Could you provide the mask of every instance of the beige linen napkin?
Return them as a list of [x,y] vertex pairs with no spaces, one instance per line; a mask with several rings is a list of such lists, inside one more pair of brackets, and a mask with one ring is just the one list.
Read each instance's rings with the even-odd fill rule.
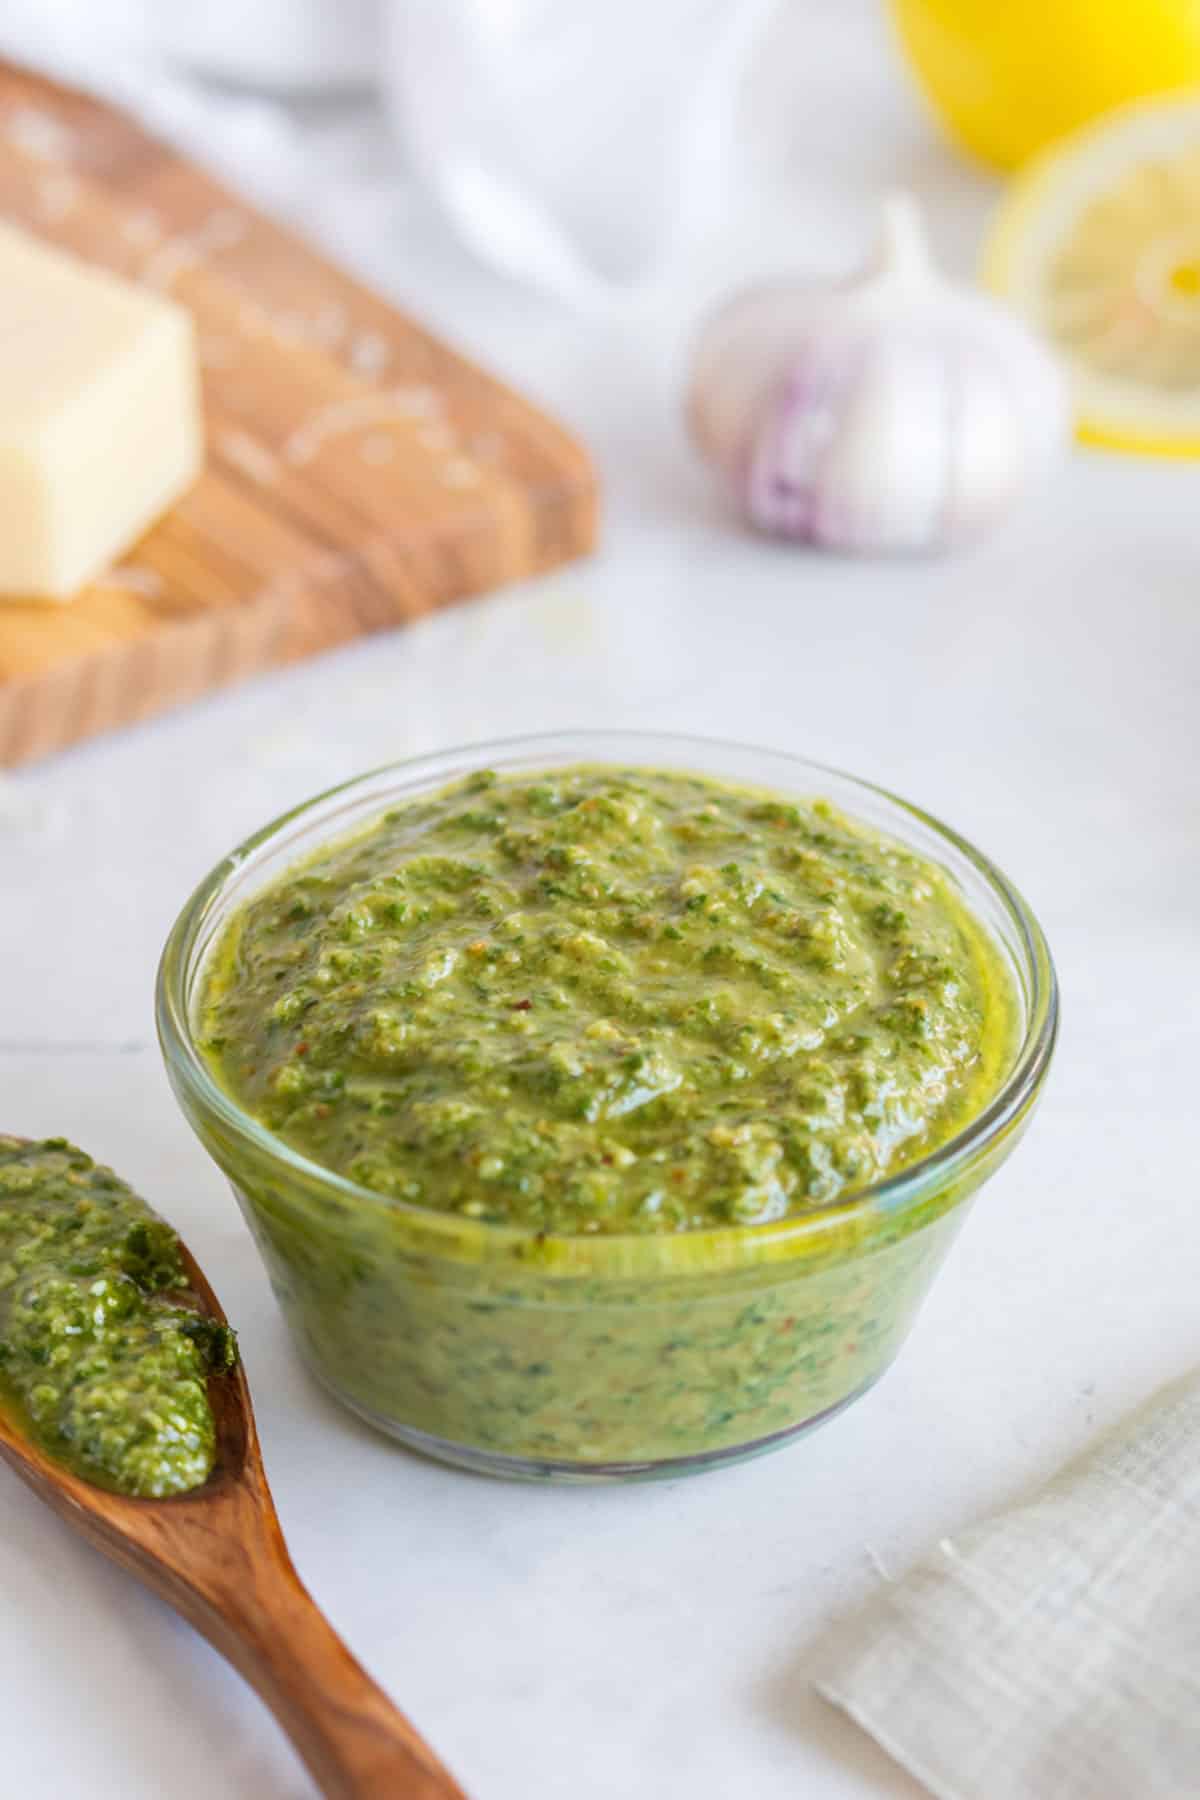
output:
[[933,1557],[876,1597],[818,1649],[815,1664],[818,1691],[847,1713],[941,1800],[1181,1800],[1200,1795],[1200,1373],[1161,1391],[1148,1406],[1067,1467],[1033,1498],[942,1543]]

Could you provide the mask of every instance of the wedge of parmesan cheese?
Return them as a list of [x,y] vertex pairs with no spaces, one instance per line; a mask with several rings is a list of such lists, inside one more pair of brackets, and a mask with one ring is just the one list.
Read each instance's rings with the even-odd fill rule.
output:
[[203,460],[203,446],[194,327],[184,309],[48,246],[13,227],[0,223],[0,597],[67,599],[119,557],[196,478]]

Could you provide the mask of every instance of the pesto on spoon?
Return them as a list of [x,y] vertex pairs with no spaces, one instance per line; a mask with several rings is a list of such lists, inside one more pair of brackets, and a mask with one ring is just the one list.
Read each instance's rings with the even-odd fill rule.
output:
[[90,1480],[128,1495],[158,1498],[191,1491],[206,1482],[215,1464],[216,1430],[207,1390],[209,1374],[230,1369],[236,1359],[236,1339],[228,1326],[196,1310],[177,1235],[119,1177],[61,1138],[32,1142],[0,1133],[0,1400],[44,1449]]
[[0,1376],[0,1458],[74,1530],[172,1606],[242,1673],[271,1708],[328,1800],[466,1800],[461,1790],[407,1720],[359,1665],[305,1590],[288,1555],[263,1468],[248,1387],[217,1297],[184,1245],[124,1182],[61,1138],[32,1143],[0,1133],[0,1333],[6,1356]]

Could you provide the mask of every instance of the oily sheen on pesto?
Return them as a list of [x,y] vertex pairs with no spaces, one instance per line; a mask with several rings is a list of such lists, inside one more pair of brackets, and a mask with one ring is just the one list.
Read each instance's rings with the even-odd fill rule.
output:
[[551,1235],[667,1233],[768,1222],[826,1205],[908,1164],[954,1133],[994,1077],[996,953],[937,867],[818,800],[799,802],[672,770],[579,766],[519,777],[484,774],[399,807],[288,872],[250,902],[228,927],[211,962],[198,1030],[220,1081],[248,1112],[311,1160],[393,1200]]

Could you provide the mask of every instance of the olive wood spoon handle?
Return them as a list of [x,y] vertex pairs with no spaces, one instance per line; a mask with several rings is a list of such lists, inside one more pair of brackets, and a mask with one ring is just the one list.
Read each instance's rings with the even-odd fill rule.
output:
[[[217,1458],[210,1480],[191,1493],[160,1500],[130,1498],[93,1485],[47,1455],[0,1411],[0,1454],[43,1500],[98,1549],[141,1580],[200,1631],[258,1692],[292,1741],[326,1800],[466,1800],[466,1796],[413,1727],[350,1653],[303,1586],[288,1553],[264,1472],[248,1387],[241,1366],[211,1378],[208,1388],[217,1428]],[[224,1321],[220,1305],[193,1258],[183,1250],[192,1290],[202,1310]]]

